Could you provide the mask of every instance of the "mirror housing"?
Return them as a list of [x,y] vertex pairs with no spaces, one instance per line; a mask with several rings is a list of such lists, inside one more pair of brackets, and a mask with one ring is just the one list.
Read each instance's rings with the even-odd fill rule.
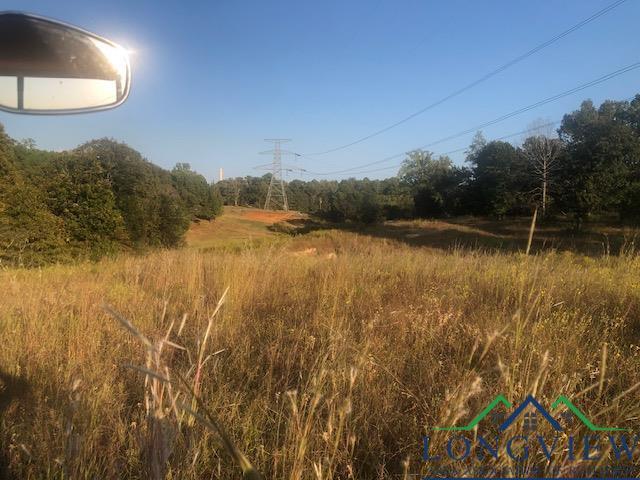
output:
[[129,95],[131,76],[128,52],[115,43],[79,28],[47,18],[16,12],[1,12],[0,17],[0,110],[16,113],[35,114],[60,114],[89,112],[110,109],[122,104]]

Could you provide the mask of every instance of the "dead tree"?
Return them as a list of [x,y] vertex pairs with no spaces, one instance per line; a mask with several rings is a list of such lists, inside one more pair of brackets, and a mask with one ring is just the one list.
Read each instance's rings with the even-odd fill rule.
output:
[[540,130],[539,130],[536,135],[528,137],[525,141],[522,148],[524,153],[531,164],[533,174],[536,180],[536,186],[532,192],[540,196],[540,205],[542,213],[542,217],[546,217],[550,187],[554,174],[557,169],[557,161],[561,148],[561,142],[557,139],[552,138]]

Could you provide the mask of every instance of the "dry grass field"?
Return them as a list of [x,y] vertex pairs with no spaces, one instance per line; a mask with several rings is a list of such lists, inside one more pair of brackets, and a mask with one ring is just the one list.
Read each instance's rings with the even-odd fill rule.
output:
[[193,224],[187,234],[185,239],[187,246],[197,248],[205,251],[215,249],[234,250],[241,250],[267,243],[272,243],[277,240],[275,234],[268,227],[273,224],[280,222],[304,220],[306,216],[293,212],[269,211],[240,207],[225,207],[225,214],[211,221],[203,221]]
[[[422,461],[422,438],[438,425],[464,424],[499,393],[519,402],[530,392],[546,404],[561,394],[569,396],[598,424],[633,428],[640,417],[640,259],[629,246],[622,254],[585,256],[560,249],[528,256],[513,250],[488,251],[461,244],[451,232],[451,244],[412,244],[415,238],[435,236],[429,224],[397,224],[362,233],[325,228],[294,237],[271,232],[267,227],[272,220],[235,209],[214,222],[195,226],[186,239],[190,248],[67,266],[53,266],[35,270],[9,269],[0,271],[0,478],[112,478],[241,479],[240,455],[231,456],[211,423],[219,422],[233,444],[268,479],[386,479],[430,474],[430,465]],[[551,461],[532,455],[523,467],[568,467],[565,460]],[[601,463],[611,463],[612,451],[603,448]],[[444,436],[434,435],[432,448],[442,447]],[[499,466],[515,468],[506,458]],[[193,389],[202,402],[192,400]]]

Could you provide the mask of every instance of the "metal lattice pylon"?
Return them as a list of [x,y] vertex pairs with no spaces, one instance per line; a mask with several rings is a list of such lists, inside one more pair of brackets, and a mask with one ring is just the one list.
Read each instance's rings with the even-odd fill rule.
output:
[[273,157],[271,168],[271,177],[264,206],[264,210],[273,209],[281,209],[285,211],[289,210],[288,202],[285,187],[285,183],[283,178],[282,155],[281,144],[290,141],[290,139],[265,139],[265,141],[274,142],[274,147],[271,151],[260,152],[264,154],[271,153]]

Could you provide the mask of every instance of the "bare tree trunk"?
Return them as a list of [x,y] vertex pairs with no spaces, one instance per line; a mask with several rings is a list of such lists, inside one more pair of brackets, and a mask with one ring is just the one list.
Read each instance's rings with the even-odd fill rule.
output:
[[559,140],[550,138],[550,132],[545,132],[542,127],[537,134],[526,139],[523,145],[523,151],[531,163],[533,170],[533,174],[536,180],[536,187],[532,191],[539,200],[535,202],[540,206],[542,219],[546,217],[549,202],[550,182],[553,182],[553,175],[555,170],[559,152],[561,147]]
[[548,162],[545,158],[543,169],[542,202],[542,217],[545,218],[546,216],[547,190],[548,165]]

